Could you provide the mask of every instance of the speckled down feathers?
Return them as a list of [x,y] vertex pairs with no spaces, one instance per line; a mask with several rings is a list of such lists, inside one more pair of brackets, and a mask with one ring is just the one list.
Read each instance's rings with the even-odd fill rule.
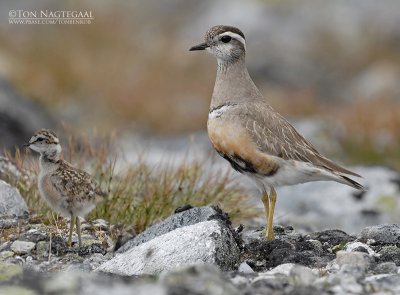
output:
[[100,189],[96,183],[89,174],[84,171],[78,169],[71,166],[67,161],[59,160],[57,164],[60,166],[51,174],[50,178],[52,183],[62,197],[72,198],[76,201],[93,201],[96,196],[103,196],[105,195]]

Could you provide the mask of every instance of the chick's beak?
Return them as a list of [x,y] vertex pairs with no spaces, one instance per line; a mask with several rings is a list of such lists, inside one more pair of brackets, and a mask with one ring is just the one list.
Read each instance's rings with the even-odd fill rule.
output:
[[209,44],[208,45],[205,41],[204,43],[202,43],[198,45],[194,46],[189,49],[189,51],[204,50],[209,47],[210,47]]
[[28,148],[30,145],[30,143],[24,143],[24,145],[23,143],[21,147],[24,148]]

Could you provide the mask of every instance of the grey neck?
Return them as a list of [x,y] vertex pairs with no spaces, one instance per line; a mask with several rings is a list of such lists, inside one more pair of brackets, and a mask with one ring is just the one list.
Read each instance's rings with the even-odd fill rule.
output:
[[244,56],[230,61],[218,60],[218,66],[216,79],[211,104],[210,109],[229,103],[241,103],[249,101],[259,101],[264,99],[252,80],[247,70]]

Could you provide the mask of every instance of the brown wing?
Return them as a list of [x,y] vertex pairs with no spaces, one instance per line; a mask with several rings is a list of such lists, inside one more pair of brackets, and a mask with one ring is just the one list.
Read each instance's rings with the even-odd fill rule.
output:
[[93,198],[97,195],[102,195],[102,193],[95,182],[89,174],[79,169],[73,167],[63,160],[60,164],[60,168],[55,171],[51,176],[51,181],[53,185],[60,193],[62,195],[66,197],[70,197]]
[[259,150],[266,154],[276,156],[288,160],[294,160],[312,163],[313,165],[321,167],[331,171],[352,175],[360,177],[359,175],[340,166],[334,163],[320,154],[311,143],[310,143],[301,135],[297,131],[289,122],[276,112],[268,105],[259,103],[254,104],[248,103],[242,107],[236,115],[240,116],[245,127],[251,135]]

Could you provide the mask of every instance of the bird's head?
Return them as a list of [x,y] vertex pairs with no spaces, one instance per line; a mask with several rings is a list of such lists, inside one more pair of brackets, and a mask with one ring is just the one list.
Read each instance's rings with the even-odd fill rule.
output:
[[246,48],[245,36],[242,31],[237,28],[232,26],[219,25],[211,28],[206,32],[205,38],[205,42],[198,45],[194,46],[189,49],[190,51],[201,50],[206,50],[211,53],[217,58],[218,62],[226,63],[226,62],[230,63],[235,61],[245,56]]
[[31,138],[28,143],[23,146],[25,146],[41,154],[54,155],[59,155],[61,152],[61,147],[59,143],[59,140],[57,136],[53,131],[46,129],[42,129],[35,133]]

